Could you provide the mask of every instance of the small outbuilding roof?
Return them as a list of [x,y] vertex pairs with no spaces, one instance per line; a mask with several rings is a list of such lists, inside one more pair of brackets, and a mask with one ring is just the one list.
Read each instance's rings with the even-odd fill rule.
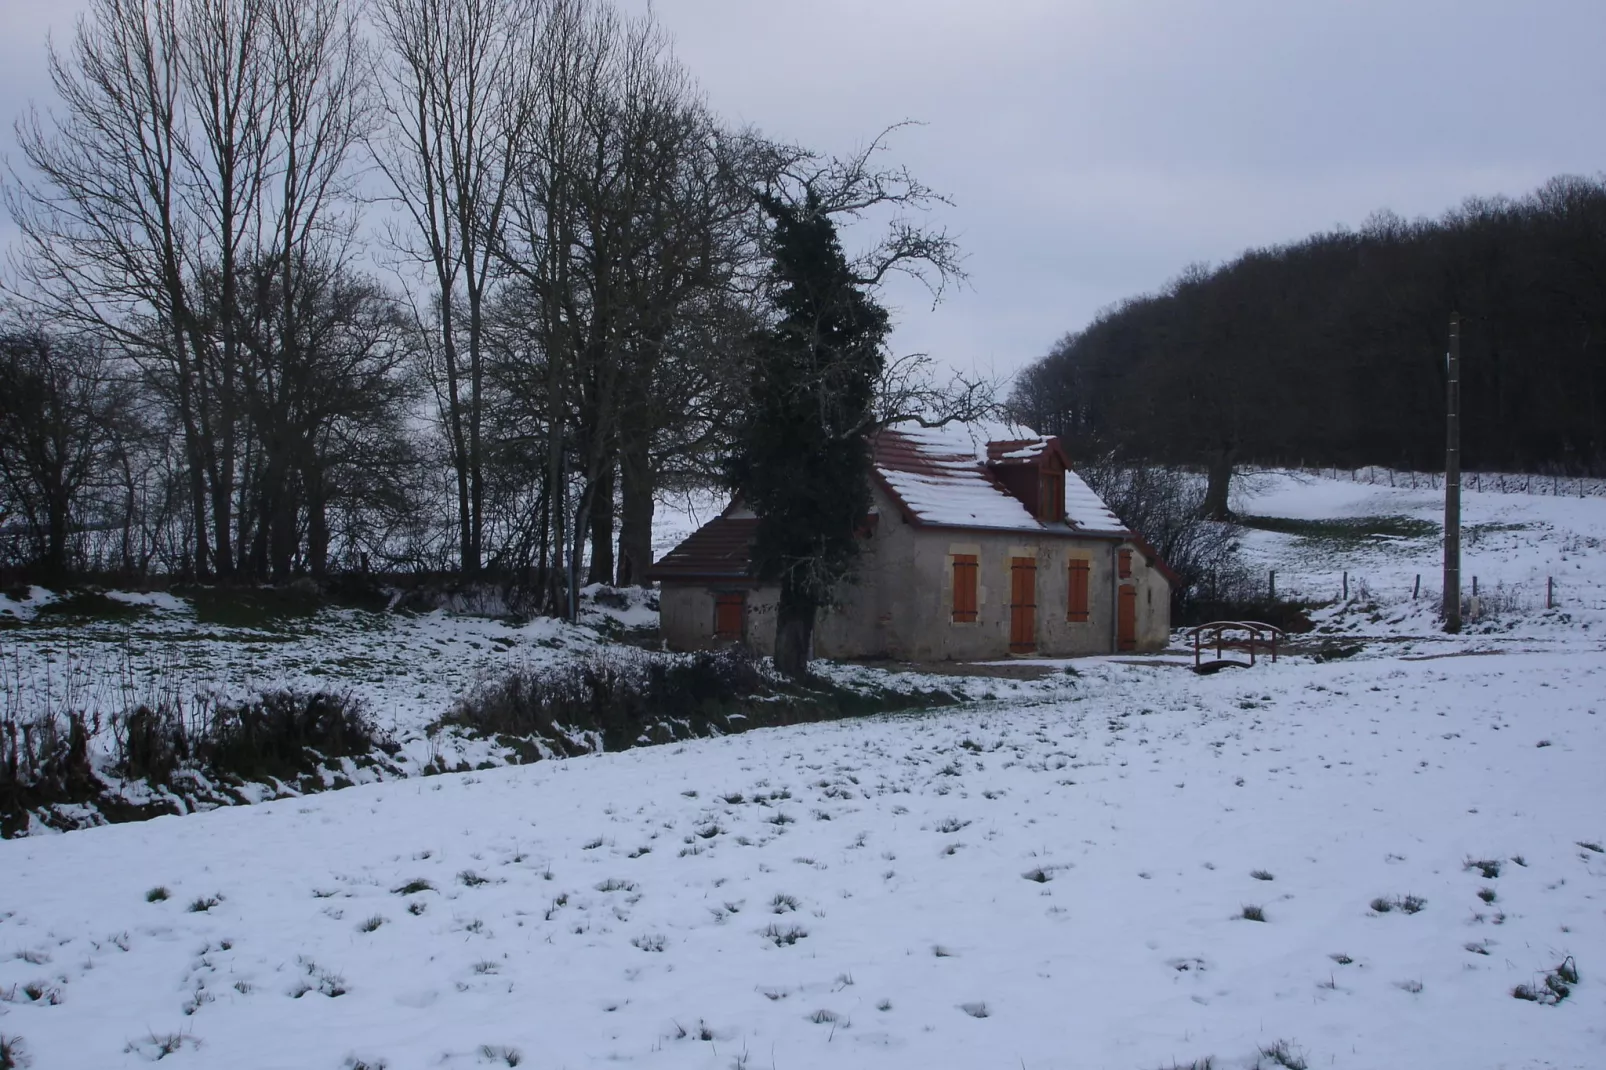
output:
[[659,580],[695,580],[743,582],[751,580],[750,547],[757,530],[758,520],[750,514],[744,517],[720,515],[699,528],[651,567],[651,578]]

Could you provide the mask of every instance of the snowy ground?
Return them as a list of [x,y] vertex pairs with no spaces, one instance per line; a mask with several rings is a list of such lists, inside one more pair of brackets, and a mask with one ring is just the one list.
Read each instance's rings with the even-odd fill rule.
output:
[[[1340,597],[1347,569],[1352,597],[1409,610],[1418,576],[1422,586],[1415,605],[1429,612],[1412,630],[1431,630],[1442,587],[1441,535],[1445,509],[1442,488],[1412,487],[1400,476],[1399,485],[1367,484],[1280,471],[1242,477],[1232,508],[1247,516],[1287,517],[1299,521],[1352,521],[1403,519],[1425,525],[1417,535],[1380,535],[1368,538],[1310,538],[1263,530],[1246,530],[1242,546],[1262,574],[1277,569],[1277,593],[1326,601]],[[1606,496],[1561,496],[1467,490],[1461,496],[1461,582],[1468,597],[1477,578],[1482,603],[1488,614],[1535,617],[1528,623],[1541,628],[1548,580],[1553,580],[1556,610],[1568,616],[1606,628]]]
[[[991,685],[996,700],[965,709],[808,726],[531,766],[405,780],[215,812],[0,843],[0,1038],[20,1038],[36,1069],[135,1066],[305,1068],[408,1067],[1013,1068],[1327,1067],[1595,1067],[1606,1065],[1606,614],[1590,604],[1606,581],[1606,502],[1507,496],[1468,504],[1469,522],[1516,524],[1481,567],[1517,579],[1580,563],[1560,610],[1507,608],[1461,638],[1437,637],[1396,580],[1431,568],[1434,539],[1334,541],[1258,531],[1245,540],[1288,583],[1317,585],[1335,567],[1378,577],[1373,591],[1317,613],[1320,627],[1363,642],[1355,657],[1322,664],[1304,655],[1207,677],[1143,659],[1079,659],[1074,676]],[[1385,488],[1277,476],[1258,480],[1244,512],[1287,519],[1432,515]],[[431,664],[562,652],[533,633],[504,652],[456,618],[417,618],[392,635],[394,694],[420,691],[417,717],[432,700],[421,652],[433,627],[457,637]],[[1580,975],[1555,1006],[1513,998],[1514,987],[1561,984],[1567,963]]]
[[[1217,677],[1092,660],[1063,703],[828,724],[519,768],[360,787],[328,795],[0,844],[0,1033],[23,1036],[39,1067],[136,1067],[171,1046],[173,1067],[503,1066],[512,1050],[536,1067],[1166,1067],[1212,1056],[1217,1067],[1253,1066],[1259,1051],[1284,1039],[1314,1067],[1591,1067],[1606,1064],[1606,798],[1599,767],[1606,741],[1606,654],[1582,651],[1405,661],[1379,657],[1325,665],[1298,660]],[[1546,1007],[1510,996],[1573,955],[1583,977],[1567,1001]],[[1417,913],[1371,906],[1410,895],[1426,901]],[[1465,867],[1470,859],[1495,863],[1498,877]]]

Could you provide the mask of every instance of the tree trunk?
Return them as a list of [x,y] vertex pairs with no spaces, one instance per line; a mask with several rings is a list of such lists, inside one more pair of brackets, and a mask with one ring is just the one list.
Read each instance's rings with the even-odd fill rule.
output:
[[282,584],[288,580],[298,540],[296,526],[298,503],[290,474],[282,464],[274,464],[271,469],[270,484],[270,500],[268,541],[272,582]]
[[1208,467],[1206,495],[1200,509],[1200,516],[1210,520],[1228,520],[1234,518],[1229,506],[1230,481],[1233,471],[1234,450],[1230,447],[1222,447],[1211,455]]
[[617,580],[619,586],[651,586],[645,574],[652,563],[652,528],[655,502],[651,467],[645,436],[640,436],[638,441],[629,441],[621,455],[621,515]]
[[201,440],[195,418],[192,394],[193,383],[190,363],[185,357],[185,338],[182,328],[174,324],[174,365],[180,416],[184,434],[185,456],[189,489],[194,557],[192,564],[195,579],[205,579],[208,574],[209,541],[207,529],[206,491]]
[[483,323],[481,290],[476,286],[470,286],[468,291],[469,311],[469,335],[468,339],[470,387],[469,432],[467,464],[469,521],[468,530],[469,548],[464,557],[464,570],[471,575],[478,575],[484,560],[483,536],[484,482],[482,446],[482,420],[484,401],[482,339]]
[[603,468],[597,479],[590,507],[591,554],[587,572],[587,584],[612,582],[614,568],[613,524],[614,516],[615,465],[610,461]]
[[45,569],[49,582],[54,584],[65,581],[68,575],[68,551],[70,506],[65,488],[54,488],[49,498],[47,510],[47,539]]
[[793,679],[801,679],[807,676],[816,606],[810,600],[783,581],[776,622],[774,646],[774,665],[778,671]]
[[304,471],[306,486],[308,517],[307,554],[309,571],[314,578],[321,580],[327,576],[330,535],[328,524],[326,499],[327,493],[322,468],[315,465],[309,465]]

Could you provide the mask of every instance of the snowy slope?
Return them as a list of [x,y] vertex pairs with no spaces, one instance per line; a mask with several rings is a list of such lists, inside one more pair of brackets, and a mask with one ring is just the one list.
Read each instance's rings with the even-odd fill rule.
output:
[[[1248,476],[1232,502],[1236,513],[1321,521],[1335,517],[1405,517],[1434,524],[1433,533],[1419,538],[1381,538],[1364,545],[1341,548],[1276,532],[1245,532],[1245,548],[1264,566],[1277,568],[1278,589],[1335,599],[1347,568],[1353,583],[1366,583],[1374,595],[1386,602],[1406,601],[1419,574],[1425,591],[1441,592],[1441,526],[1444,519],[1444,492],[1432,488],[1368,484],[1280,471]],[[1461,574],[1469,594],[1475,576],[1483,592],[1504,584],[1520,594],[1526,609],[1544,609],[1546,577],[1555,578],[1559,603],[1588,611],[1606,611],[1606,499],[1464,490],[1461,496]]]
[[[1241,545],[1260,576],[1276,568],[1278,594],[1325,601],[1339,598],[1347,570],[1353,599],[1383,608],[1382,619],[1366,629],[1374,634],[1430,634],[1438,630],[1434,615],[1441,596],[1443,492],[1424,483],[1413,489],[1402,475],[1397,486],[1279,471],[1242,477],[1232,505],[1240,515],[1322,521],[1402,518],[1424,527],[1421,535],[1338,541],[1246,528]],[[1553,496],[1466,489],[1463,493],[1462,592],[1469,597],[1476,577],[1483,613],[1498,619],[1484,630],[1534,637],[1566,638],[1581,630],[1606,631],[1606,497]],[[1555,612],[1546,615],[1547,580],[1553,581]],[[1413,605],[1412,592],[1420,578],[1420,594]]]
[[[1280,1040],[1315,1067],[1592,1067],[1606,1064],[1606,792],[1598,765],[1606,742],[1606,654],[1582,650],[1409,661],[1383,656],[1327,665],[1300,659],[1217,677],[1089,659],[1068,702],[809,726],[522,768],[367,786],[310,798],[0,844],[0,1033],[21,1037],[41,1068],[140,1066],[169,1046],[171,1067],[574,1067],[1168,1067],[1211,1056],[1216,1067],[1247,1067]],[[1583,981],[1556,1007],[1511,998],[1573,955]],[[1369,905],[1410,895],[1426,901],[1417,914]],[[1498,877],[1465,867],[1467,860],[1498,862]]]

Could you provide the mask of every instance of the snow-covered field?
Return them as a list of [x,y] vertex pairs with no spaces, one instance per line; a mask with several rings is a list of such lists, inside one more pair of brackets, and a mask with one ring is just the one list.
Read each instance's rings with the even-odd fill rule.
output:
[[[1417,525],[1415,534],[1383,534],[1367,537],[1311,538],[1264,530],[1246,530],[1242,547],[1262,575],[1275,568],[1279,593],[1325,601],[1339,598],[1347,570],[1352,600],[1386,606],[1392,632],[1435,633],[1441,585],[1442,489],[1412,488],[1402,476],[1398,485],[1360,483],[1289,472],[1270,472],[1242,477],[1232,505],[1239,514],[1300,520],[1349,522],[1361,530],[1402,520]],[[1533,635],[1560,633],[1563,637],[1581,623],[1606,628],[1606,497],[1527,494],[1468,489],[1463,492],[1462,572],[1464,593],[1470,596],[1476,578],[1481,610],[1498,620],[1482,630]],[[1547,580],[1556,611],[1546,616]]]
[[[1213,1056],[1218,1067],[1253,1065],[1260,1049],[1284,1039],[1314,1067],[1591,1067],[1606,1064],[1606,820],[1600,758],[1606,747],[1606,654],[1583,650],[1411,661],[1377,658],[1322,665],[1291,659],[1247,673],[1199,677],[1174,669],[1090,662],[1067,702],[793,728],[567,762],[361,787],[328,795],[0,844],[1,1033],[24,1036],[40,1067],[133,1067],[171,1047],[174,1067],[497,1066],[519,1057],[535,1067],[1167,1067]],[[1573,956],[1583,977],[1567,1001],[1547,1007],[1510,996]],[[1417,913],[1371,906],[1410,895],[1426,901]]]
[[[1440,638],[1382,576],[1431,571],[1432,541],[1332,543],[1260,530],[1245,541],[1288,582],[1315,582],[1334,567],[1380,577],[1367,599],[1317,612],[1319,626],[1369,642],[1350,659],[1322,663],[1303,655],[1200,678],[1167,659],[1088,659],[1038,685],[997,684],[1000,699],[957,710],[814,725],[537,765],[371,784],[311,797],[0,843],[0,1037],[20,1038],[36,1069],[123,1066],[326,1068],[493,1067],[899,1068],[1598,1067],[1606,1062],[1606,616],[1588,600],[1601,597],[1606,501],[1499,497],[1511,538],[1489,560],[1513,578],[1581,563],[1559,610],[1511,608],[1464,637]],[[1386,488],[1273,476],[1253,486],[1246,513],[1313,518],[1416,515]],[[1554,1004],[1513,998],[1517,986],[1567,997]]]

